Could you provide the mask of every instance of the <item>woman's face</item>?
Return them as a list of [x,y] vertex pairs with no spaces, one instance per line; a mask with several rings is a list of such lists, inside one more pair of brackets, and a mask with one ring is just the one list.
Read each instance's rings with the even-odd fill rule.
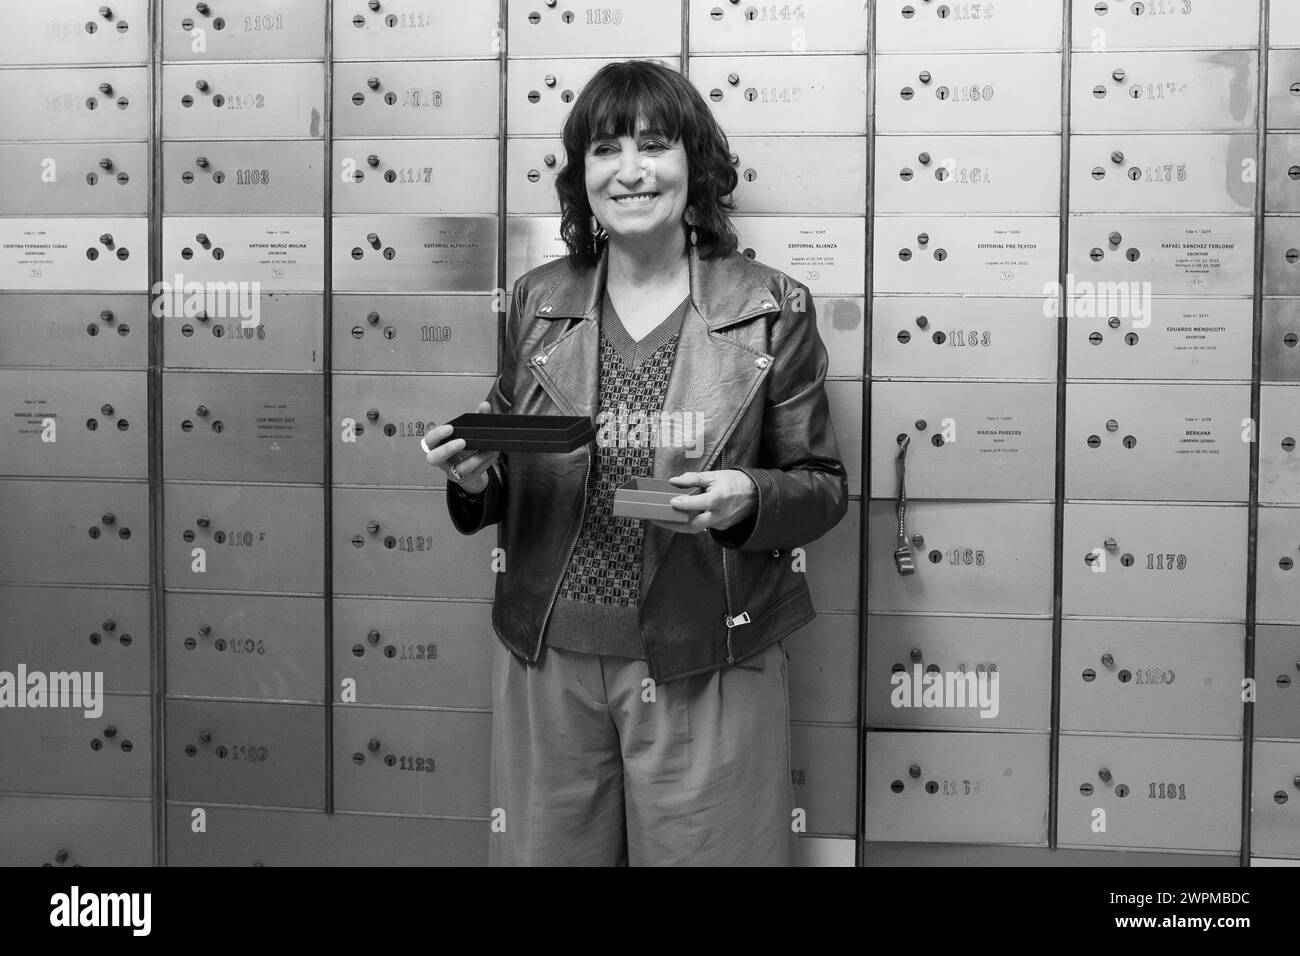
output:
[[688,165],[686,155],[680,139],[673,141],[657,130],[641,128],[638,122],[638,135],[596,139],[589,145],[585,158],[585,179],[589,203],[594,214],[613,240],[643,241],[657,239],[668,242],[679,238],[688,192]]

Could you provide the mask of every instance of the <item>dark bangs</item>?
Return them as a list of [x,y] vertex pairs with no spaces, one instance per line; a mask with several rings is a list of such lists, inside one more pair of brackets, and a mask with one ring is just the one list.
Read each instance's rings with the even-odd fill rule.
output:
[[[566,155],[565,164],[555,180],[562,213],[561,234],[570,253],[589,266],[599,257],[599,242],[590,231],[591,209],[586,196],[585,159],[588,147],[596,138],[639,135],[638,120],[644,120],[644,128],[660,129],[670,141],[680,139],[687,158],[689,177],[687,202],[696,212],[697,249],[701,259],[732,252],[738,244],[728,216],[735,206],[730,197],[738,181],[726,138],[701,95],[683,75],[655,61],[633,60],[605,65],[582,90],[564,124],[561,135]],[[683,224],[683,243],[690,229]]]

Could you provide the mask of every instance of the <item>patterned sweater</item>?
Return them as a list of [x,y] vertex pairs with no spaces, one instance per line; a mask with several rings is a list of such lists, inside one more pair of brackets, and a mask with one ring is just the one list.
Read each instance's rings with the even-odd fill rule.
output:
[[644,660],[645,651],[637,616],[644,531],[643,520],[612,516],[614,490],[631,479],[652,475],[655,446],[646,426],[639,429],[640,435],[630,434],[618,425],[620,411],[625,419],[633,412],[641,412],[647,425],[658,420],[674,360],[681,325],[689,305],[689,296],[647,336],[635,341],[621,323],[607,294],[603,299],[601,316],[598,425],[607,422],[603,441],[597,441],[594,490],[589,499],[573,554],[565,573],[544,636],[549,647]]

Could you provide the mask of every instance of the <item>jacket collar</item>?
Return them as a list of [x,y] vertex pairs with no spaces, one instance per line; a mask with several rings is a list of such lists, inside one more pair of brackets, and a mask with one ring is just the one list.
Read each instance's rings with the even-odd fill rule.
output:
[[[771,293],[764,285],[757,270],[745,256],[732,255],[700,260],[695,247],[690,247],[688,261],[691,299],[695,309],[711,331],[771,311],[776,307]],[[540,299],[537,315],[551,319],[570,318],[593,319],[597,316],[608,270],[608,243],[604,243],[595,268],[574,268],[571,264]]]

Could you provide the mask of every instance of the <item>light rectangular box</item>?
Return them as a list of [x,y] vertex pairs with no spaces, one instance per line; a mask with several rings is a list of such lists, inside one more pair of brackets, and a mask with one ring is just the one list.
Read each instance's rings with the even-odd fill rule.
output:
[[116,292],[145,291],[148,287],[149,222],[145,217],[109,218],[0,218],[0,289],[18,291],[101,291]]

